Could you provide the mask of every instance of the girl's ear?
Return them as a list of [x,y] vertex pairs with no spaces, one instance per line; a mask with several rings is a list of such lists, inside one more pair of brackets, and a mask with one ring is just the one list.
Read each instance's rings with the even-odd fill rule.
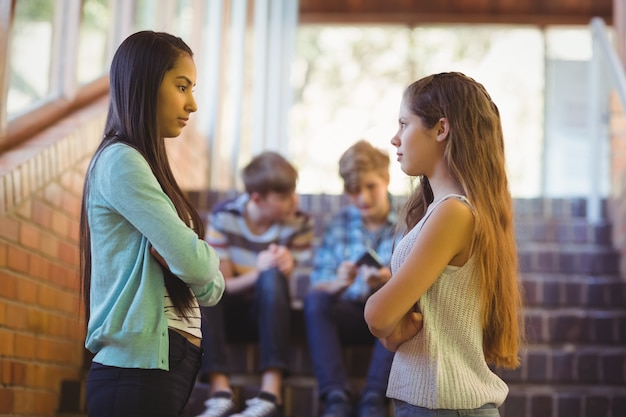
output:
[[449,131],[450,126],[448,121],[447,118],[441,118],[437,123],[436,128],[437,126],[437,136],[436,140],[439,142],[442,142],[447,139]]

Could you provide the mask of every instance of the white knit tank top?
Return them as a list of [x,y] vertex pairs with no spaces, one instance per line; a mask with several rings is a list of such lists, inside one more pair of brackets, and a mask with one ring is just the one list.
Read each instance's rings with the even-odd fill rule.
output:
[[[433,409],[474,409],[491,402],[500,407],[508,393],[508,386],[487,366],[482,347],[482,338],[479,276],[475,268],[475,261],[472,256],[462,267],[448,265],[435,282],[417,302],[424,319],[422,330],[414,337],[401,345],[395,355],[388,384],[387,396],[417,406]],[[392,271],[398,269],[408,255],[421,230],[422,226],[439,203],[449,198],[456,198],[472,208],[468,200],[463,196],[450,194],[431,206],[424,217],[399,243],[393,254],[391,262]],[[420,278],[417,272],[415,280]]]

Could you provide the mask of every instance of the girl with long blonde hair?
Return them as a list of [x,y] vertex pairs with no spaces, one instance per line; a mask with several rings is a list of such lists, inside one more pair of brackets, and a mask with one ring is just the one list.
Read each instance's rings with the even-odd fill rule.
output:
[[512,204],[505,167],[503,133],[498,109],[483,86],[464,74],[451,72],[427,76],[408,86],[403,95],[399,116],[399,129],[391,142],[397,149],[397,158],[406,174],[419,179],[419,185],[409,198],[403,211],[403,238],[395,250],[392,260],[392,279],[367,300],[364,314],[370,330],[388,349],[396,352],[386,395],[393,399],[396,417],[440,416],[465,410],[467,416],[499,416],[497,408],[508,395],[508,387],[489,367],[515,368],[519,366],[518,350],[523,333],[521,312],[522,298],[519,282]]

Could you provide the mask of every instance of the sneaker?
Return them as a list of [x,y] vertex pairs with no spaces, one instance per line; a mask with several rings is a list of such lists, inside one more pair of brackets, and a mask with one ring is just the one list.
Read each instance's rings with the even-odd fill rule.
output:
[[235,411],[235,405],[233,399],[232,394],[228,392],[217,392],[204,402],[205,408],[204,412],[196,417],[227,417],[232,415]]
[[326,398],[326,405],[324,413],[321,417],[351,417],[352,409],[349,397],[344,391],[334,390],[329,393]]
[[359,417],[384,417],[388,414],[385,406],[385,401],[384,397],[377,393],[373,392],[368,392],[363,395],[359,403],[359,407],[358,414]]
[[246,409],[241,412],[242,413],[233,414],[232,417],[279,417],[279,408],[276,402],[276,397],[272,394],[264,392],[260,392],[258,396],[248,400],[246,400]]

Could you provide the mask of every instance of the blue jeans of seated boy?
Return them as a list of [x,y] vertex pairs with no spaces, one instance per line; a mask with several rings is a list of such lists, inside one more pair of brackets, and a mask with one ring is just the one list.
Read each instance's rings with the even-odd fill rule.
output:
[[364,302],[346,300],[337,295],[330,294],[323,291],[313,290],[306,295],[304,309],[308,344],[314,370],[318,383],[319,396],[323,399],[330,391],[337,390],[350,391],[349,381],[345,371],[342,356],[342,344],[372,344],[374,347],[368,370],[364,392],[375,392],[385,398],[388,380],[394,353],[387,350],[382,345],[370,332],[364,319]]
[[218,373],[229,374],[232,370],[229,365],[230,361],[226,349],[227,342],[244,342],[259,341],[260,353],[260,370],[275,368],[286,370],[288,361],[288,349],[290,325],[290,302],[288,280],[278,269],[272,268],[261,272],[255,285],[254,291],[246,294],[230,295],[226,292],[217,305],[212,307],[202,307],[202,346],[205,352],[199,374],[202,380],[210,373]]

